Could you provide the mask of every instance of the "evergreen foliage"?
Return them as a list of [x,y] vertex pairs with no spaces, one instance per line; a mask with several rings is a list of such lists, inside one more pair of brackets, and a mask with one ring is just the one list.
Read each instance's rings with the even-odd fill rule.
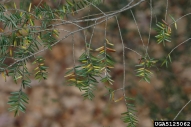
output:
[[[85,0],[73,1],[67,0],[65,4],[61,7],[57,9],[53,9],[46,5],[40,6],[36,6],[32,9],[32,5],[30,2],[28,9],[24,11],[22,1],[19,8],[14,2],[13,5],[10,9],[0,3],[0,22],[3,23],[3,29],[1,29],[0,40],[0,70],[6,82],[6,77],[11,76],[15,83],[21,82],[20,91],[11,93],[8,104],[10,105],[10,111],[15,111],[15,116],[19,114],[19,111],[25,112],[25,103],[28,103],[28,99],[27,95],[22,90],[30,86],[31,81],[29,76],[33,74],[27,70],[26,63],[32,56],[34,59],[33,65],[36,66],[34,73],[35,79],[40,81],[43,79],[47,79],[47,68],[44,63],[44,59],[41,57],[36,57],[35,54],[42,52],[41,48],[47,48],[51,50],[51,47],[56,44],[58,39],[59,33],[54,27],[52,23],[56,17],[57,18],[62,19],[69,14],[74,14],[78,10],[90,5],[91,4],[99,4],[102,0]],[[97,66],[96,58],[91,56],[91,55],[87,58],[86,54],[83,54],[79,60],[84,64],[80,67],[89,66],[80,70],[76,70],[78,77],[81,81],[79,86],[79,80],[77,85],[81,90],[85,90],[83,96],[90,99],[94,96],[93,93],[95,86],[96,81],[94,77],[96,73],[95,69],[92,69],[92,66]],[[6,59],[11,59],[15,61],[9,65],[5,64]],[[40,22],[40,26],[36,25],[36,21]],[[85,59],[87,62],[83,62]],[[11,13],[6,13],[9,11]]]
[[[51,50],[53,46],[62,40],[74,34],[76,32],[82,31],[95,26],[100,23],[105,22],[112,17],[116,16],[116,14],[132,8],[145,0],[140,0],[140,1],[131,6],[129,5],[115,12],[112,12],[107,14],[98,9],[104,16],[94,17],[96,15],[91,15],[94,19],[84,17],[80,20],[68,21],[64,20],[69,16],[73,16],[78,13],[78,11],[89,6],[95,6],[104,2],[101,0],[66,0],[65,4],[55,9],[53,9],[49,6],[45,4],[41,6],[34,6],[33,8],[31,2],[26,10],[21,3],[18,8],[15,3],[9,8],[4,5],[0,4],[0,21],[3,25],[3,27],[0,31],[0,71],[5,81],[6,81],[8,76],[12,78],[16,84],[20,83],[20,88],[17,92],[12,92],[8,102],[10,106],[9,111],[14,111],[16,117],[21,112],[26,112],[26,104],[28,103],[29,99],[24,90],[30,86],[31,81],[29,76],[34,75],[35,79],[39,81],[47,79],[48,73],[44,58],[40,56],[35,56],[39,53],[47,49]],[[116,90],[112,90],[111,86],[114,82],[110,73],[116,62],[112,56],[112,53],[115,53],[114,44],[106,38],[106,26],[105,28],[105,35],[103,45],[92,50],[91,39],[89,44],[85,40],[85,50],[78,59],[79,65],[74,65],[73,67],[67,68],[67,71],[65,75],[68,85],[77,87],[79,90],[83,92],[82,96],[86,99],[92,100],[95,96],[94,93],[99,82],[100,83],[105,84],[105,88],[108,90],[110,98],[113,102],[117,102],[124,100],[127,110],[127,111],[121,114],[123,122],[128,124],[127,127],[135,127],[138,122],[136,115],[136,109],[135,105],[131,103],[133,99],[125,95],[125,86]],[[143,56],[129,48],[127,48],[141,56],[139,63],[136,67],[136,76],[149,83],[150,83],[150,79],[153,73],[151,71],[152,67],[156,67],[156,63],[160,61],[150,57],[147,51],[148,49],[149,41],[147,47],[143,44],[146,56]],[[169,24],[165,21],[156,23],[156,29],[157,35],[155,36],[158,44],[163,43],[164,47],[167,42],[171,42],[171,25],[174,24],[177,30],[176,20],[170,15],[173,22]],[[59,31],[56,26],[68,24],[74,24],[80,28],[79,30],[71,32],[64,30],[70,34],[67,35],[59,40],[60,31]],[[171,53],[179,46],[188,41],[186,40],[171,51],[163,61],[162,64],[167,66],[171,61]],[[96,22],[86,27],[82,27],[74,23],[78,22],[87,21],[87,25],[91,20]],[[32,61],[35,68],[33,72],[29,72],[26,63]],[[123,96],[118,99],[115,99],[115,92],[119,90],[123,90]],[[14,61],[9,65],[6,64],[6,60],[10,59]],[[132,11],[131,12],[135,21],[136,21]],[[124,44],[122,44],[123,50],[125,49]],[[125,78],[125,67],[124,70],[124,80]],[[53,24],[58,21],[60,23]],[[121,40],[123,36],[120,34]]]
[[154,66],[155,66],[155,65],[157,62],[157,60],[151,59],[147,56],[148,57],[141,58],[140,60],[140,64],[139,64],[135,66],[139,68],[136,70],[136,76],[141,77],[141,80],[143,80],[149,83],[150,83],[150,78],[153,73],[149,70],[148,69]]
[[[98,83],[97,78],[99,77],[102,79],[99,81],[106,83],[112,84],[113,80],[112,81],[111,77],[109,73],[111,67],[112,69],[114,65],[114,61],[113,58],[107,53],[111,52],[115,52],[115,50],[111,48],[106,47],[106,45],[100,47],[94,50],[97,52],[99,52],[98,56],[96,57],[91,54],[91,49],[90,45],[87,45],[86,49],[87,49],[79,58],[79,63],[80,61],[81,65],[76,66],[73,68],[69,68],[68,72],[66,72],[66,76],[68,79],[69,85],[73,85],[77,87],[85,92],[82,96],[91,100],[93,99],[94,95],[93,93]],[[109,44],[113,46],[112,42],[111,44],[106,38],[106,42]]]

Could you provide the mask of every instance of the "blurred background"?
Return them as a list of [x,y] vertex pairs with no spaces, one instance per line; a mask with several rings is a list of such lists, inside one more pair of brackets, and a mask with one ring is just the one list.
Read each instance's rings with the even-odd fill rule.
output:
[[[12,79],[8,79],[6,83],[1,76],[0,78],[0,127],[104,127],[123,127],[127,126],[120,119],[122,113],[126,111],[126,107],[124,101],[114,102],[109,100],[108,92],[105,88],[105,85],[100,83],[97,87],[93,101],[83,99],[82,94],[78,89],[72,86],[68,86],[64,78],[67,67],[71,67],[73,64],[72,53],[72,47],[71,38],[69,38],[53,47],[51,51],[47,50],[41,54],[46,59],[46,64],[49,68],[48,79],[40,82],[32,79],[32,88],[26,90],[30,100],[25,114],[21,113],[19,117],[14,117],[13,113],[8,112],[8,107],[7,103],[10,92],[18,90],[20,86],[13,83]],[[191,98],[191,48],[190,50],[191,43],[187,42],[176,49],[172,54],[172,63],[168,68],[160,66],[160,61],[157,66],[158,67],[152,69],[153,74],[150,84],[139,79],[139,78],[135,76],[135,67],[139,62],[139,56],[130,50],[125,50],[126,64],[126,93],[128,97],[132,97],[136,99],[135,105],[136,103],[137,114],[139,122],[138,127],[153,127],[153,120],[172,120],[178,112]],[[168,43],[165,47],[161,44],[157,44],[155,36],[156,32],[154,28],[156,28],[156,22],[161,22],[165,15],[166,5],[166,0],[153,0],[153,18],[150,43],[148,50],[151,58],[162,59],[177,45],[190,37],[191,37],[191,24],[189,23],[191,20],[191,15],[183,18],[177,22],[178,27],[177,31],[172,25],[172,42]],[[112,78],[115,82],[110,88],[117,89],[122,87],[123,72],[122,53],[123,53],[117,26],[115,19],[113,18],[108,21],[107,34],[107,39],[111,42],[115,44],[116,53],[111,54],[117,62],[111,72]],[[118,15],[125,46],[133,49],[142,54],[144,53],[143,47],[138,33],[137,28],[130,11],[126,11]],[[146,45],[148,41],[148,35],[150,19],[150,12],[149,1],[147,0],[131,10],[133,11],[143,39],[144,44]],[[191,0],[169,0],[168,14],[170,14],[176,19],[188,13],[191,13]],[[98,7],[106,12],[116,10],[125,6],[129,2],[126,0],[105,0],[105,2]],[[92,44],[93,48],[99,47],[104,42],[104,23],[96,26]],[[84,50],[84,38],[79,35],[75,35],[75,56],[77,60]],[[177,120],[191,120],[191,103],[182,111]],[[60,1],[52,0],[43,0],[43,4],[45,2],[53,8],[57,8],[59,2],[64,5],[64,0]],[[69,16],[69,20],[86,15],[89,13],[89,9],[85,9],[84,11],[74,16]],[[40,0],[24,0],[27,8],[30,2],[37,6]],[[13,0],[7,4],[11,7],[15,1],[19,6],[19,0]],[[115,98],[121,98],[121,91],[115,92]],[[99,13],[95,8],[91,7],[91,14]],[[167,14],[167,21],[169,24],[172,22],[171,18]],[[28,67],[32,70],[34,67],[29,63]],[[71,29],[75,29],[73,28],[62,26],[62,28]],[[87,24],[79,24],[84,26]]]

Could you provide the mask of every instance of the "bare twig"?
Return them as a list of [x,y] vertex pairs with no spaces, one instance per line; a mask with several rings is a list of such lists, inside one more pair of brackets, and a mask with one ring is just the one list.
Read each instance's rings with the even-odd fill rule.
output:
[[130,48],[126,47],[125,48],[130,50],[134,52],[141,57],[142,57],[142,55],[136,51]]
[[145,47],[141,34],[137,23],[134,15],[132,9],[130,11],[133,17],[135,23],[140,37],[143,47]]
[[173,121],[175,121],[175,120],[179,115],[182,111],[191,101],[190,99],[182,108],[174,118]]
[[166,0],[166,9],[165,18],[165,22],[166,20],[168,9],[168,0]]
[[177,48],[183,44],[189,41],[191,38],[188,38],[188,39],[184,41],[172,49],[169,53],[170,54]]
[[149,32],[148,41],[146,49],[146,56],[147,54],[149,58],[148,49],[148,48],[150,41],[150,37],[152,24],[152,0],[150,0],[150,4],[149,2],[150,8],[150,14],[151,12],[150,17],[150,21]]
[[119,32],[122,45],[123,51],[123,87],[122,85],[123,90],[123,94],[125,102],[126,104],[127,102],[125,98],[126,96],[125,90],[125,86],[126,74],[125,69],[126,71],[125,66],[126,68],[125,55],[125,46],[123,40],[122,34],[121,31],[117,17],[116,15],[115,17],[117,24]]

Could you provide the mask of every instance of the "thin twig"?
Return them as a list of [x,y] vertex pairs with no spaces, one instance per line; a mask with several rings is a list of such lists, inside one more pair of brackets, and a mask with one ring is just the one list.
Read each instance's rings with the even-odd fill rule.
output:
[[127,103],[127,102],[125,98],[126,96],[125,90],[125,86],[126,82],[125,83],[126,78],[126,74],[125,69],[126,71],[125,66],[126,68],[125,55],[125,47],[122,35],[121,31],[117,17],[116,15],[115,17],[117,24],[119,32],[122,45],[123,51],[123,87],[122,85],[123,90],[123,94],[126,105]]
[[90,1],[85,0],[85,1],[93,6],[103,14],[106,15],[102,10],[92,3],[88,2]]
[[173,121],[175,121],[175,120],[179,115],[182,111],[191,101],[190,99],[182,108],[174,118]]
[[[93,21],[95,20],[99,20],[101,19],[102,20],[94,24],[90,25],[86,27],[81,27],[80,29],[73,31],[69,33],[59,40],[57,41],[53,44],[50,46],[52,47],[61,41],[65,39],[71,35],[84,30],[94,26],[103,22],[106,20],[111,18],[122,12],[130,9],[138,5],[142,2],[146,0],[140,0],[140,1],[134,4],[123,9],[121,9],[112,13],[99,17],[94,19]],[[1,69],[5,70],[6,69],[11,67],[15,64],[27,59],[46,50],[49,48],[47,47],[43,49],[28,56],[18,60],[13,63],[7,67],[5,68],[0,68]],[[55,24],[51,26],[54,27],[64,24],[62,23],[60,24]],[[106,18],[104,19],[103,20],[102,18]],[[89,21],[91,21],[90,19]]]
[[183,44],[189,41],[191,38],[188,38],[188,39],[184,41],[172,49],[169,53],[170,54],[177,48]]
[[143,47],[145,47],[143,40],[141,35],[140,30],[137,23],[134,15],[132,9],[130,9],[130,11],[133,17],[135,23],[140,37]]
[[150,14],[151,12],[150,17],[150,21],[149,32],[148,41],[146,49],[146,54],[149,58],[148,49],[148,48],[150,41],[150,37],[152,24],[152,0],[150,0],[150,4],[149,2],[150,8]]
[[175,20],[175,22],[173,21],[169,26],[175,23],[176,21],[177,22],[183,18],[189,15],[191,15],[191,13],[188,13],[179,18]]
[[134,52],[141,57],[142,57],[142,55],[136,51],[130,48],[126,47],[125,48],[130,50]]
[[40,4],[44,1],[42,0],[38,3],[37,7],[41,5]]
[[[107,34],[107,20],[106,18],[105,27],[104,40],[104,51],[105,49],[104,57],[106,60],[106,53],[107,49],[106,51],[107,44],[106,42]],[[107,68],[105,67],[104,71],[105,69],[105,76],[107,76]]]
[[166,0],[166,9],[165,18],[165,22],[166,20],[168,9],[168,0]]
[[[92,28],[94,29],[93,30],[90,38],[90,42],[89,49],[92,42],[93,36],[95,31],[96,25]],[[97,23],[97,19],[95,22],[95,24]]]

